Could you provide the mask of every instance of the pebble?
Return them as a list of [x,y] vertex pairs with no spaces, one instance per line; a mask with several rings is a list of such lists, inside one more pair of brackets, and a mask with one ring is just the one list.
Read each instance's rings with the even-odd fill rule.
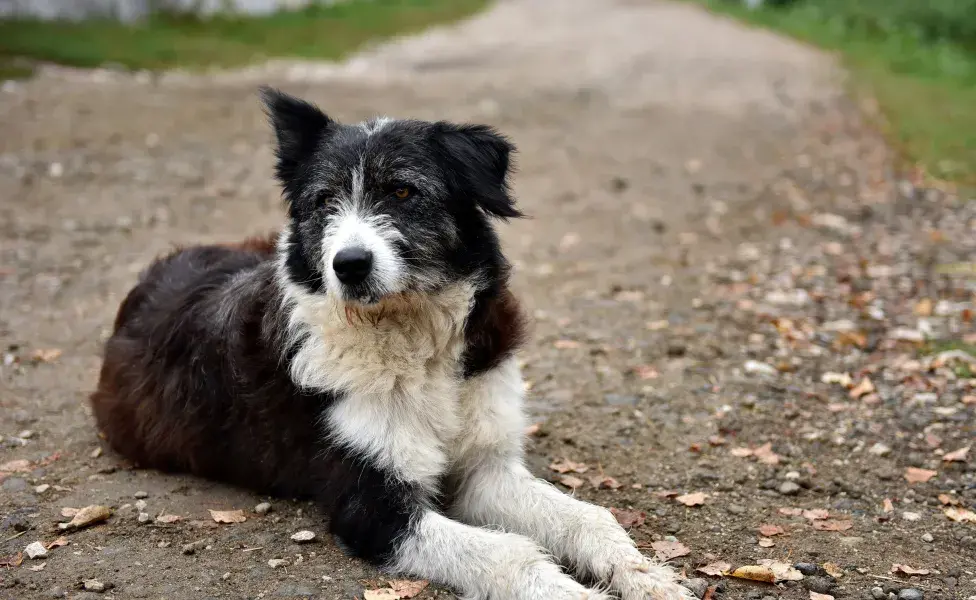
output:
[[794,568],[798,571],[805,576],[813,576],[821,573],[821,569],[818,565],[811,563],[802,562],[794,564]]
[[743,368],[746,373],[749,374],[765,376],[774,376],[778,374],[778,372],[775,367],[766,363],[754,360],[745,361]]
[[272,509],[271,503],[266,502],[262,502],[255,506],[254,511],[256,513],[262,515],[269,513]]
[[709,586],[708,581],[702,578],[695,578],[684,581],[683,585],[693,592],[697,598],[703,598]]
[[229,580],[231,576],[231,573],[229,572],[225,572],[221,577],[222,580],[225,581]]
[[905,588],[900,591],[897,596],[897,600],[924,600],[924,596],[923,592],[917,589],[913,588]]
[[803,586],[810,590],[810,591],[822,594],[829,594],[836,584],[831,578],[819,576],[814,576],[812,577],[806,577],[803,581]]
[[934,540],[934,536],[930,533],[924,533],[921,537],[922,541],[928,543],[932,543]]
[[874,600],[883,600],[886,598],[886,594],[881,587],[876,586],[871,588],[871,595]]
[[147,492],[143,491],[138,491],[134,493],[134,498],[139,499],[144,499],[148,497],[149,495]]
[[198,540],[193,542],[185,544],[181,548],[181,552],[185,555],[193,555],[196,551],[204,548],[207,544],[207,540]]
[[36,432],[32,430],[23,430],[17,434],[17,438],[18,437],[25,440],[33,438],[36,434]]
[[144,500],[137,500],[135,503],[135,508],[139,511],[143,511],[145,510],[147,506],[147,502]]
[[151,517],[148,513],[140,512],[137,518],[138,523],[143,524],[149,523],[151,521]]
[[40,541],[36,541],[25,547],[24,551],[30,559],[47,558],[47,549]]
[[48,484],[43,484],[36,486],[34,489],[35,493],[39,494],[43,494],[49,490],[51,486]]
[[303,543],[312,542],[316,536],[314,532],[307,530],[303,530],[295,533],[290,536],[291,540],[298,543]]
[[740,515],[745,513],[747,509],[744,506],[736,504],[729,504],[726,508],[727,511],[732,514]]
[[91,592],[102,593],[111,588],[112,584],[99,581],[95,579],[84,580],[84,589]]
[[273,569],[277,569],[281,567],[289,566],[291,563],[291,561],[287,559],[269,559],[267,563],[269,567]]
[[778,488],[778,492],[782,495],[790,496],[798,494],[801,488],[800,485],[792,481],[786,481],[781,484]]

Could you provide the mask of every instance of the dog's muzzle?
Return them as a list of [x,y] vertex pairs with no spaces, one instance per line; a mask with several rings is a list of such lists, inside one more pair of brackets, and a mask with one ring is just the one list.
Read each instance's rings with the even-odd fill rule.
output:
[[373,269],[373,253],[368,249],[361,247],[348,247],[337,252],[332,262],[332,267],[338,280],[346,286],[358,286],[367,280]]

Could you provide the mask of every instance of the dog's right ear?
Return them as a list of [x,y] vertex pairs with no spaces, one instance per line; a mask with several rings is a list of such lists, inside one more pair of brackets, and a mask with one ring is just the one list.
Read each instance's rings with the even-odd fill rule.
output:
[[287,190],[294,179],[298,168],[316,149],[323,136],[334,122],[315,105],[268,86],[261,86],[260,93],[266,112],[273,127],[277,141],[276,152],[277,161],[276,168],[277,177]]

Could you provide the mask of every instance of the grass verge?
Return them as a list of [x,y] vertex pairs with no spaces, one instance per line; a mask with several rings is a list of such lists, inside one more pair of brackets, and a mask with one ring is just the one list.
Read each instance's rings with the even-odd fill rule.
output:
[[282,12],[263,17],[222,15],[203,19],[186,15],[158,14],[139,24],[124,24],[110,20],[92,20],[81,22],[48,22],[31,19],[0,19],[0,77],[24,74],[23,60],[52,62],[81,67],[94,67],[109,64],[135,70],[159,70],[177,67],[199,68],[236,66],[279,57],[335,60],[369,42],[422,30],[430,26],[454,21],[472,14],[486,5],[488,0],[353,0],[333,5],[313,5],[301,10]]
[[692,0],[716,12],[728,14],[747,22],[780,31],[817,46],[838,52],[852,75],[851,82],[854,93],[875,98],[885,120],[880,124],[890,140],[912,166],[919,165],[930,175],[970,187],[976,184],[976,47],[950,39],[933,39],[912,30],[911,23],[898,23],[905,29],[864,27],[845,19],[840,10],[833,12],[816,1],[801,0],[785,7],[772,7],[750,10],[731,0]]

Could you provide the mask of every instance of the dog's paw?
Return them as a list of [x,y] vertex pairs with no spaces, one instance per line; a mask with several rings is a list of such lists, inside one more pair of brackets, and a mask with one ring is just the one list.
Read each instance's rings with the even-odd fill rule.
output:
[[612,596],[600,591],[585,587],[554,565],[545,565],[545,567],[526,574],[516,589],[512,590],[512,600],[612,600]]
[[610,585],[620,594],[621,600],[697,600],[696,596],[689,590],[680,584],[676,573],[672,568],[641,556],[640,558],[634,557],[615,567]]

